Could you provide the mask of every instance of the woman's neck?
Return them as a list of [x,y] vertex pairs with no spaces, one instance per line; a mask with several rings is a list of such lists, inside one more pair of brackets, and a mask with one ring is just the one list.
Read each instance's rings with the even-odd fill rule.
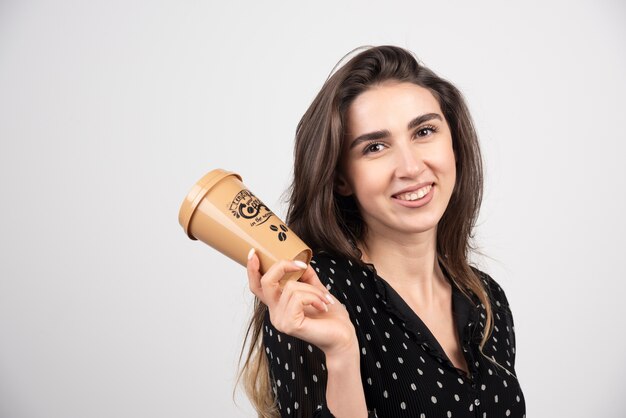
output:
[[379,276],[389,283],[394,289],[404,297],[410,297],[415,302],[422,306],[431,306],[439,301],[442,295],[449,294],[450,285],[445,278],[437,261],[436,242],[436,229],[419,234],[413,234],[403,239],[397,236],[387,237],[370,233],[359,246],[363,254],[363,261],[374,265]]

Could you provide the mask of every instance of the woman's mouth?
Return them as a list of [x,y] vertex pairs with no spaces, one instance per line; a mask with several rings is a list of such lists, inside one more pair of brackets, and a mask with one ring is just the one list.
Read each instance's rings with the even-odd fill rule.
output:
[[415,201],[421,199],[429,193],[433,186],[432,184],[423,187],[415,191],[400,194],[393,196],[399,200],[410,201]]

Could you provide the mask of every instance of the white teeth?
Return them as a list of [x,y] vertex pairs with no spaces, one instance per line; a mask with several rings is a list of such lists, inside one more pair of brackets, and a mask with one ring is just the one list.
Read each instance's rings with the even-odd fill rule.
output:
[[428,185],[420,189],[415,192],[411,192],[403,194],[396,196],[401,200],[412,201],[420,199],[424,197],[429,192],[432,187],[432,185]]

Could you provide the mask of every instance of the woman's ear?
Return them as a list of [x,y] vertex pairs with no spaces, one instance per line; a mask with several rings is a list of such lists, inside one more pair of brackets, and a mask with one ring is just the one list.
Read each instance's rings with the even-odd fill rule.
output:
[[338,173],[336,176],[335,180],[335,184],[334,188],[337,193],[343,196],[349,196],[353,194],[351,186],[349,184],[345,178],[342,174]]

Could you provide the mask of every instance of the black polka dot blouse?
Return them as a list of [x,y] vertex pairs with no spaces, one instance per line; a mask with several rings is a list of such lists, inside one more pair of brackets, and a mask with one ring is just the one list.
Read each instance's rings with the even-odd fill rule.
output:
[[[494,317],[494,330],[481,354],[478,347],[485,325],[485,310],[476,297],[471,301],[453,285],[453,308],[456,325],[469,371],[469,375],[455,367],[423,322],[383,278],[379,277],[371,265],[363,266],[320,252],[310,262],[331,294],[345,305],[356,330],[361,352],[361,377],[370,418],[415,417],[421,418],[456,417],[490,418],[495,417],[525,417],[525,400],[514,370],[515,358],[515,338],[513,320],[505,294],[498,284],[487,274],[476,269],[490,294]],[[271,385],[282,417],[333,417],[325,402],[326,378],[325,358],[323,352],[311,344],[278,332],[265,314],[263,341],[270,368]]]

